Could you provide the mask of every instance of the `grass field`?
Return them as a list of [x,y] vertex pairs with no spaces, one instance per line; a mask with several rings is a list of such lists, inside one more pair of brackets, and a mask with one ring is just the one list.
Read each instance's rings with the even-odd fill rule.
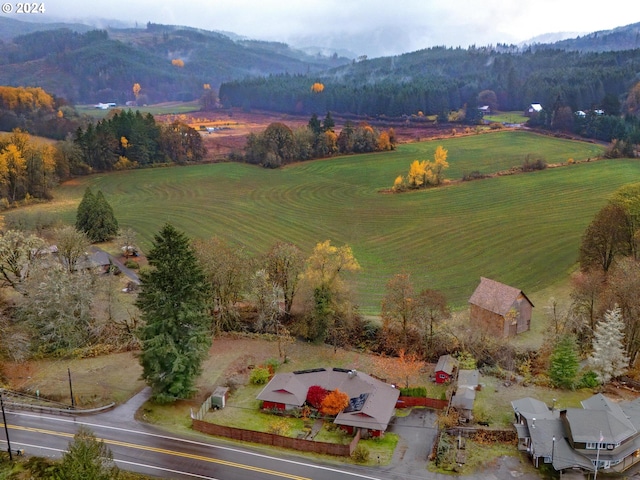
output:
[[137,229],[144,250],[164,222],[170,222],[194,238],[216,235],[245,245],[255,254],[266,251],[276,240],[292,241],[309,253],[317,242],[329,239],[335,244],[350,244],[363,269],[356,279],[357,298],[365,314],[377,314],[388,278],[404,270],[411,273],[416,287],[443,289],[454,305],[464,306],[481,276],[491,277],[533,293],[559,281],[574,267],[581,235],[593,216],[616,187],[638,178],[640,163],[632,160],[598,161],[531,173],[449,185],[441,188],[403,194],[385,194],[380,191],[391,186],[396,175],[405,174],[412,159],[431,159],[437,144],[449,149],[449,178],[455,179],[470,171],[493,172],[521,164],[527,152],[543,155],[549,163],[595,158],[603,149],[598,145],[545,137],[525,132],[500,132],[399,146],[398,151],[307,162],[276,170],[235,163],[141,170],[90,176],[65,183],[55,191],[55,202],[6,213],[7,217],[19,215],[27,222],[48,216],[70,223],[74,221],[76,207],[87,185],[102,190],[114,209],[121,226]]
[[528,117],[524,116],[522,111],[510,111],[506,112],[495,112],[491,114],[484,116],[484,119],[493,122],[516,124],[526,123],[529,119]]
[[[142,113],[151,113],[152,115],[175,114],[181,114],[199,111],[201,107],[197,102],[170,102],[162,104],[145,106],[128,107],[124,105],[119,105],[113,108],[120,109],[131,109],[135,111],[138,110]],[[85,114],[96,119],[102,119],[109,113],[110,109],[103,110],[95,108],[95,105],[75,105],[75,109],[81,114]]]

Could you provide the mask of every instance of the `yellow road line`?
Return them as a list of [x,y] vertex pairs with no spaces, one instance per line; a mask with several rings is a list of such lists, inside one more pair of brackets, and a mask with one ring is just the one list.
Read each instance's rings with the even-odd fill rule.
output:
[[[208,462],[256,472],[293,480],[311,480],[309,478],[248,465],[211,458],[193,454],[185,453],[159,448],[106,439],[98,439],[107,444],[148,451]],[[71,433],[59,432],[31,427],[8,425],[9,428],[19,430],[70,438],[75,436]]]

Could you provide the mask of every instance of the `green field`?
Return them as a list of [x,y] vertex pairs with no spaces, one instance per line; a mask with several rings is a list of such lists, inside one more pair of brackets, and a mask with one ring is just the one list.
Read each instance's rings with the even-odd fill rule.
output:
[[[113,108],[126,110],[131,109],[135,111],[139,111],[144,114],[149,113],[153,115],[176,114],[190,113],[191,112],[199,111],[201,107],[197,102],[173,102],[165,104],[153,105],[134,107],[128,107],[124,105],[119,105]],[[75,109],[81,114],[85,114],[93,118],[100,119],[104,118],[109,113],[110,109],[104,110],[95,108],[95,105],[75,105]]]
[[575,265],[581,235],[593,216],[617,186],[639,179],[640,163],[632,160],[610,160],[586,163],[532,173],[455,184],[431,190],[397,194],[381,193],[397,175],[405,173],[412,159],[431,159],[437,144],[449,149],[449,178],[454,179],[471,170],[490,172],[521,164],[526,153],[538,153],[550,163],[593,158],[601,152],[601,146],[517,132],[501,132],[429,142],[401,145],[396,152],[344,157],[298,164],[275,171],[254,166],[234,163],[143,170],[96,175],[69,182],[56,189],[54,203],[9,212],[6,216],[21,215],[29,222],[46,214],[73,223],[75,210],[86,186],[102,190],[114,209],[122,226],[131,226],[139,232],[143,248],[148,248],[153,236],[167,220],[193,237],[218,236],[246,245],[250,252],[261,253],[280,240],[295,242],[309,254],[316,242],[330,239],[335,245],[350,244],[363,268],[356,281],[358,300],[364,313],[377,314],[386,283],[391,276],[404,270],[411,273],[416,287],[444,289],[453,305],[464,306],[482,275],[515,285],[530,294],[562,280]]
[[495,112],[491,114],[484,116],[484,120],[492,122],[506,123],[515,124],[520,124],[525,123],[530,119],[524,115],[522,111],[510,111],[508,112]]

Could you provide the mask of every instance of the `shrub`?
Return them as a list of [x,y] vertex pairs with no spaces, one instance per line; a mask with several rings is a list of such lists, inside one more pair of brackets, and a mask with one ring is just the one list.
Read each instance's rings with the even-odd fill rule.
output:
[[600,382],[597,375],[594,371],[590,370],[583,374],[578,383],[578,388],[594,388],[599,386]]
[[136,261],[132,260],[128,260],[124,263],[125,267],[126,267],[130,269],[139,269],[139,265]]
[[336,389],[328,394],[323,400],[320,407],[320,412],[324,415],[334,416],[341,412],[345,408],[349,405],[349,398],[347,394],[340,391],[341,390]]
[[422,386],[418,387],[400,388],[400,394],[401,396],[412,397],[426,397],[427,395],[427,391],[426,387]]
[[462,181],[468,181],[486,178],[487,175],[484,174],[477,170],[472,171],[472,172],[463,174]]
[[489,128],[492,130],[504,129],[504,125],[502,123],[496,122],[494,122],[489,125]]
[[252,370],[250,376],[250,383],[256,385],[263,385],[268,382],[270,377],[270,373],[268,369],[264,367],[257,367]]
[[545,159],[541,157],[531,154],[527,154],[524,162],[522,166],[523,172],[529,172],[539,170],[543,170],[547,168],[547,163]]
[[325,389],[317,385],[313,385],[308,389],[306,401],[315,408],[320,408],[322,403],[329,392]]
[[280,365],[280,363],[278,359],[272,358],[270,359],[269,359],[265,362],[265,366],[269,371],[273,375]]
[[288,436],[291,430],[289,422],[285,419],[280,418],[271,422],[268,427],[268,433],[276,435],[284,436]]
[[354,450],[351,456],[355,462],[360,463],[367,463],[370,457],[370,452],[364,445],[358,444]]

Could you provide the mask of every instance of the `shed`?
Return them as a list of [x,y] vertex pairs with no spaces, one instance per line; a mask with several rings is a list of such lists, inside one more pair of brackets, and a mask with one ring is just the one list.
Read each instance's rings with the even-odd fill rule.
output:
[[457,365],[457,360],[450,355],[442,355],[439,359],[437,364],[435,368],[435,381],[440,384],[445,383],[450,381],[453,374]]
[[480,283],[469,300],[470,308],[470,324],[484,331],[491,335],[495,335],[504,338],[516,335],[530,329],[533,304],[521,290],[487,278],[481,277]]
[[221,409],[225,407],[228,396],[229,388],[225,387],[217,386],[211,396],[211,408]]

